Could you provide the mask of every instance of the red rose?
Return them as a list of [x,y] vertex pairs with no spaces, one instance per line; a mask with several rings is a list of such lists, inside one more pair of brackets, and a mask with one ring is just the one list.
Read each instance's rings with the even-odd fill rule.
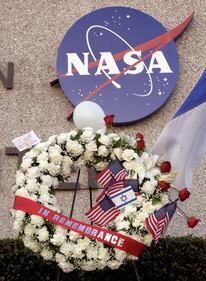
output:
[[111,114],[113,115],[108,115],[104,117],[105,124],[108,125],[112,124],[113,122],[113,118],[114,120],[115,115]]
[[136,142],[136,146],[137,150],[144,150],[145,146],[145,144],[144,140],[139,140]]
[[200,219],[195,218],[197,217],[191,216],[193,217],[189,217],[187,221],[188,222],[188,226],[189,228],[193,228],[197,225],[200,220]]
[[185,201],[188,197],[189,199],[190,193],[187,188],[185,188],[180,190],[178,195],[179,195],[180,202],[181,201]]
[[136,138],[139,142],[139,140],[144,140],[144,138],[143,134],[139,133],[136,134]]
[[168,191],[168,190],[170,187],[170,183],[164,181],[160,181],[159,184],[158,183],[160,189],[164,192],[164,191]]
[[171,170],[171,165],[169,161],[165,161],[167,162],[162,162],[160,166],[160,169],[162,173],[169,173]]

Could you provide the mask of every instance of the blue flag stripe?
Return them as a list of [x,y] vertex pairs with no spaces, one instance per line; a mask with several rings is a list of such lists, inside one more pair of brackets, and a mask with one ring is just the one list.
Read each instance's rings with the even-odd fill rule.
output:
[[182,105],[173,118],[173,119],[187,112],[197,106],[205,102],[206,102],[206,69],[205,69],[201,77],[192,90],[190,94],[186,99]]
[[120,208],[134,201],[136,201],[136,198],[135,198],[131,199],[131,200],[126,202],[122,204],[117,206],[117,208]]
[[127,192],[131,190],[133,190],[131,186],[130,188],[125,189],[121,192],[119,192],[119,193],[114,195],[109,198],[112,199],[119,196],[120,195]]

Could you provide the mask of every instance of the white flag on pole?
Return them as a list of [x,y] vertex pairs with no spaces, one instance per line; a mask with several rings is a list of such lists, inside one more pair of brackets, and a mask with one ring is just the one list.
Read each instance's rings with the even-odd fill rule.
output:
[[161,133],[152,149],[152,153],[160,155],[161,159],[170,161],[174,171],[177,171],[177,176],[174,184],[178,187],[183,187],[192,188],[192,176],[193,170],[196,165],[201,159],[206,152],[206,69],[197,83],[191,92],[171,121],[166,126]]

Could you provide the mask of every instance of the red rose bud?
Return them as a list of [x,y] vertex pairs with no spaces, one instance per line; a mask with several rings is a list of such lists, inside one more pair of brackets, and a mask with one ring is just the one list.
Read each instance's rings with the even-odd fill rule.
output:
[[145,146],[145,144],[144,140],[139,140],[136,142],[136,146],[137,150],[144,150]]
[[181,201],[185,201],[188,197],[189,199],[190,193],[187,188],[185,188],[180,190],[178,195],[179,195],[180,202]]
[[188,225],[189,228],[193,228],[197,225],[200,220],[200,219],[195,218],[197,217],[191,216],[193,217],[189,217],[187,221]]
[[159,184],[159,188],[164,192],[168,191],[168,190],[170,187],[170,183],[164,181],[160,181]]
[[171,165],[169,161],[165,161],[167,162],[162,162],[160,166],[160,169],[162,173],[169,173],[171,170]]
[[140,133],[137,133],[136,135],[136,139],[139,141],[140,140],[144,140],[144,135]]
[[108,125],[112,124],[113,122],[113,118],[114,120],[115,115],[111,114],[113,115],[108,115],[104,117],[105,124]]

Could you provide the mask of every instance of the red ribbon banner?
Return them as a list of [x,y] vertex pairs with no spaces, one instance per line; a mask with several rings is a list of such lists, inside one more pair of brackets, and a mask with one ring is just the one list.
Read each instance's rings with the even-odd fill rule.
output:
[[130,254],[135,256],[139,256],[144,249],[144,245],[140,242],[131,238],[116,232],[111,231],[103,228],[87,224],[83,222],[73,219],[61,214],[54,211],[34,201],[20,196],[15,196],[14,204],[13,209],[19,210],[35,215],[40,216],[50,221],[55,224],[59,225],[65,228],[76,232],[84,236],[86,236],[92,239],[95,239],[103,243],[116,248],[124,251]]

